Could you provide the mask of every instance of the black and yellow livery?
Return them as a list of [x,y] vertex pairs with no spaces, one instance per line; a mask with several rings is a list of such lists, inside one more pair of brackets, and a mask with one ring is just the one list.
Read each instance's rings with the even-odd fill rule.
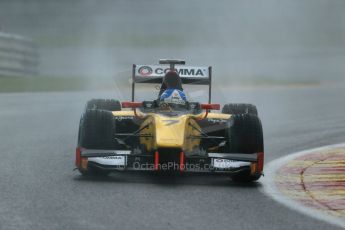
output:
[[[187,102],[183,106],[175,107],[157,100],[151,101],[134,102],[134,83],[146,81],[152,83],[162,82],[166,69],[179,71],[182,83],[201,84],[211,85],[211,68],[193,67],[175,68],[175,64],[184,64],[184,62],[175,60],[165,60],[160,62],[163,66],[133,66],[132,102],[120,102],[116,100],[94,99],[89,101],[80,121],[76,159],[76,166],[82,174],[105,175],[112,171],[140,170],[145,171],[176,171],[180,173],[194,172],[203,173],[212,173],[231,176],[234,180],[243,181],[254,181],[260,178],[263,172],[263,164],[264,152],[262,128],[256,107],[250,104],[225,104],[221,113],[210,112],[221,108],[219,104],[212,104],[209,97],[209,104],[201,104],[197,102]],[[171,64],[165,68],[164,64]]]

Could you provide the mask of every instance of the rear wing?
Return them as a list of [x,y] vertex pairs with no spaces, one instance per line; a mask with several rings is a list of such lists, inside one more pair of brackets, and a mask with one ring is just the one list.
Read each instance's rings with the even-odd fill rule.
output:
[[160,65],[139,65],[133,64],[132,77],[132,102],[135,98],[135,83],[146,83],[161,84],[166,73],[171,70],[175,70],[179,75],[183,84],[205,85],[209,85],[209,103],[211,103],[211,88],[212,70],[212,66],[206,67],[182,66],[174,66],[177,65],[183,65],[186,63],[181,60],[160,60]]

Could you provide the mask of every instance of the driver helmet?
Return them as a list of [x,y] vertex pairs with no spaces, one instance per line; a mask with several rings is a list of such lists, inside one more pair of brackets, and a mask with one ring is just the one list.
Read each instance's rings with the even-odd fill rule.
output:
[[170,88],[170,89],[165,90],[160,97],[160,101],[163,102],[171,104],[184,105],[186,105],[187,99],[185,94],[182,90],[174,89]]
[[167,89],[171,88],[181,90],[183,90],[182,85],[181,79],[177,72],[175,71],[168,71],[164,77],[164,83]]

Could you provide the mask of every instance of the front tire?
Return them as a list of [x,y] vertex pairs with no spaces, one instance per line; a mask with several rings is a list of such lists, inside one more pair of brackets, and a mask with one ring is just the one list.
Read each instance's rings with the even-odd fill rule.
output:
[[[90,109],[85,111],[81,118],[79,127],[78,144],[79,147],[89,149],[114,149],[114,132],[115,124],[113,119],[113,115],[111,112],[103,110],[96,110]],[[87,169],[78,168],[81,174],[87,176],[106,176],[111,172],[100,169],[88,166]]]
[[263,138],[263,134],[261,122],[258,116],[250,114],[239,114],[233,115],[230,119],[230,126],[228,130],[228,151],[231,153],[245,153],[243,154],[263,152],[264,150]]
[[115,126],[112,112],[101,110],[86,110],[81,119],[80,124],[79,141],[78,146],[89,149],[112,149],[114,144],[113,138],[114,136],[114,130]]
[[[227,151],[230,153],[240,153],[244,154],[259,153],[263,153],[264,149],[263,134],[261,122],[258,116],[251,114],[238,114],[232,116],[230,122],[230,126],[228,130],[228,142]],[[232,180],[238,182],[250,182],[258,180],[261,176],[261,172],[255,174],[251,174],[250,170],[231,176]]]
[[112,172],[104,170],[93,167],[88,167],[88,169],[86,170],[78,169],[80,173],[84,176],[89,177],[89,176],[92,177],[105,177],[107,176]]
[[239,174],[236,174],[231,176],[232,181],[242,183],[254,182],[260,179],[261,175],[261,174],[254,175],[250,175],[250,173],[243,173]]

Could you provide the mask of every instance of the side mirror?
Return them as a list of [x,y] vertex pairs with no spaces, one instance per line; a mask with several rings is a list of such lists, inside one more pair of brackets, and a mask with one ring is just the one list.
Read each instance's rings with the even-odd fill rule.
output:
[[142,106],[142,102],[122,102],[122,108],[137,108]]
[[220,104],[202,104],[200,105],[201,109],[207,110],[206,111],[204,117],[200,119],[206,119],[208,115],[210,109],[211,110],[220,110]]
[[201,104],[201,109],[210,110],[220,110],[220,104]]

